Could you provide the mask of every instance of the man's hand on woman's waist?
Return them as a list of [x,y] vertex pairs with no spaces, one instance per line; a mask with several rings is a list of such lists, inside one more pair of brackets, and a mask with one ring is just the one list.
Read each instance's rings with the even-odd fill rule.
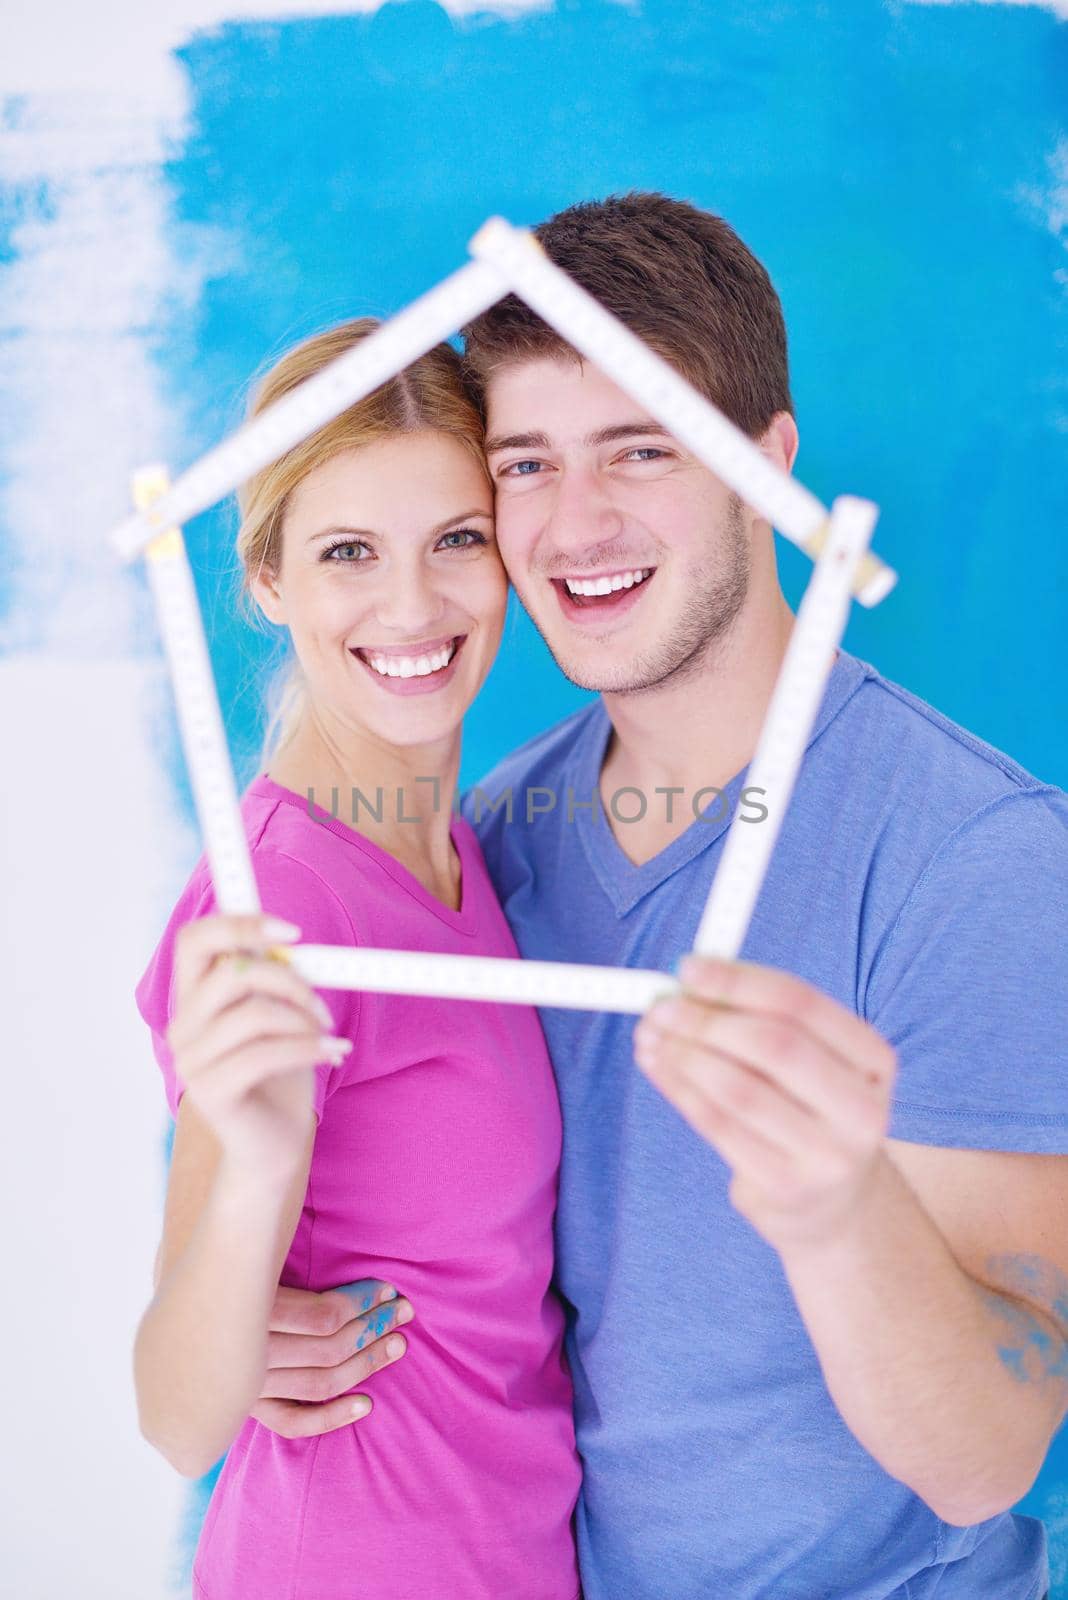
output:
[[415,1317],[410,1302],[381,1280],[367,1278],[320,1293],[279,1286],[269,1322],[268,1367],[260,1400],[250,1415],[286,1439],[315,1436],[361,1419],[368,1398],[350,1392],[380,1368],[402,1358],[408,1342],[394,1330]]

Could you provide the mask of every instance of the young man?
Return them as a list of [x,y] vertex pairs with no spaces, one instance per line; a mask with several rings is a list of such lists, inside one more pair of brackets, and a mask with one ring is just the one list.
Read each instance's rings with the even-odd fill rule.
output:
[[[838,653],[740,963],[692,962],[681,970],[687,994],[644,1019],[556,1010],[542,1012],[561,1096],[565,1132],[557,1220],[557,1282],[565,1303],[584,1486],[575,1515],[585,1600],[813,1600],[836,1597],[1038,1600],[1049,1581],[1043,1525],[1008,1510],[1032,1484],[1068,1405],[1068,1110],[1064,1071],[1068,1016],[1068,799],[847,652]],[[779,588],[771,529],[636,404],[511,296],[466,329],[468,365],[484,397],[500,547],[517,592],[566,676],[602,696],[510,756],[464,800],[523,955],[666,968],[689,949],[736,808],[758,827],[763,809],[746,773],[794,621]],[[788,471],[797,453],[781,307],[765,271],[723,220],[662,196],[641,194],[570,208],[536,230],[548,253],[678,368]],[[342,1298],[281,1291],[275,1328],[288,1329],[264,1394],[324,1400],[360,1382],[376,1357],[353,1359]],[[270,1399],[255,1413],[280,1432],[318,1432],[343,1418]],[[298,1364],[332,1372],[312,1386],[283,1370]]]

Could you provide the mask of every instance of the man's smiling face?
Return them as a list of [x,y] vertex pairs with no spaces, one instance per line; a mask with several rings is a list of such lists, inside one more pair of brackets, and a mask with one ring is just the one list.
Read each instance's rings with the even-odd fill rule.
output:
[[[495,371],[486,388],[487,452],[496,494],[497,543],[516,591],[565,676],[583,688],[618,693],[650,688],[698,670],[731,626],[747,598],[750,568],[750,514],[731,490],[598,369],[565,354],[520,361]],[[591,581],[606,594],[582,594]]]

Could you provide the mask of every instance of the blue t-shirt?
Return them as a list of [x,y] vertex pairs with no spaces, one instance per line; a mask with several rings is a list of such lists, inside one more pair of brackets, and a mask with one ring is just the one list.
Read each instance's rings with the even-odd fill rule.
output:
[[[632,1017],[546,1008],[541,1011],[562,1101],[564,1137],[556,1227],[556,1281],[564,1300],[584,1482],[575,1517],[585,1600],[926,1600],[1037,1600],[1050,1581],[1042,1521],[1007,1512],[965,1529],[946,1523],[871,1457],[838,1414],[776,1253],[728,1201],[729,1167],[634,1065]],[[794,972],[870,1021],[898,1051],[890,1137],[941,1146],[1068,1154],[1068,982],[1068,798],[855,657],[839,651],[741,957]],[[509,756],[462,798],[523,956],[670,970],[692,943],[733,812],[759,817],[760,796],[746,795],[747,767],[658,856],[636,867],[621,850],[595,796],[611,725],[599,698]],[[613,808],[630,817],[640,808],[632,790]]]

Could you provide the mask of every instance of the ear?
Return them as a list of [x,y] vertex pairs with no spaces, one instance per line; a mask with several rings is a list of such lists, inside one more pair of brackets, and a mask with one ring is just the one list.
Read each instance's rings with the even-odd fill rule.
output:
[[799,437],[795,420],[790,413],[783,411],[775,414],[768,428],[759,441],[760,447],[784,471],[789,473],[792,469],[799,447]]
[[249,588],[254,598],[270,622],[283,626],[286,620],[284,603],[278,575],[273,568],[263,564],[258,573],[249,579]]

